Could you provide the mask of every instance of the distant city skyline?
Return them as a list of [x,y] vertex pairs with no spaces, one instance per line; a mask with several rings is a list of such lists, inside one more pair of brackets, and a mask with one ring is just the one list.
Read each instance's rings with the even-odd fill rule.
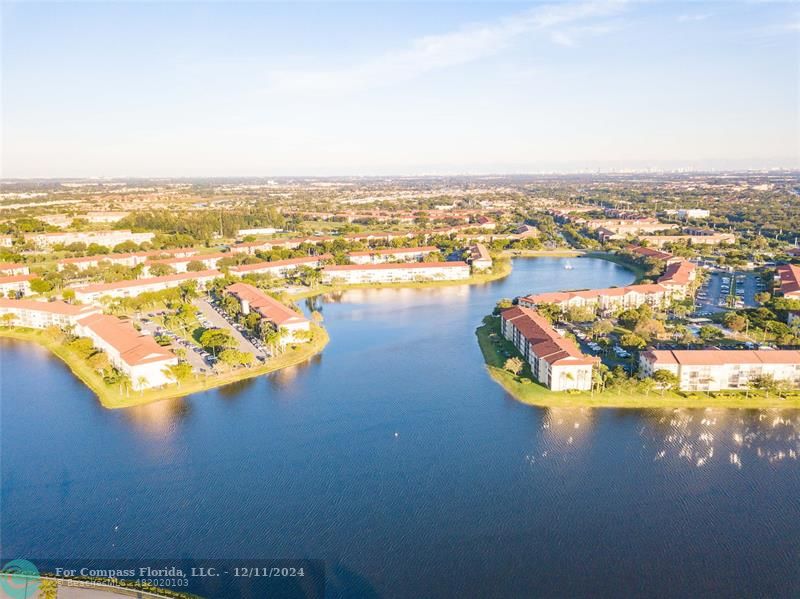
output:
[[7,178],[477,175],[488,174],[800,168],[800,9],[790,2],[653,3],[591,2],[559,3],[197,3],[3,3],[2,177]]

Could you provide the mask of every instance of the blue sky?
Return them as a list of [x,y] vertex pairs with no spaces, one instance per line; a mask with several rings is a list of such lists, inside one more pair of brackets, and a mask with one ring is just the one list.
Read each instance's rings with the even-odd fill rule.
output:
[[800,166],[799,84],[800,80],[800,9],[793,3],[745,2],[635,2],[488,3],[448,2],[150,3],[3,3],[2,27],[3,177],[329,175],[541,172],[629,168],[755,168]]

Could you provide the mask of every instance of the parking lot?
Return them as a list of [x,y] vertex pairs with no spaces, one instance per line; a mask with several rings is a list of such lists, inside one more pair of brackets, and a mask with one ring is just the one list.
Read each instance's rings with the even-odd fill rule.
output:
[[219,328],[224,329],[230,332],[237,344],[237,349],[254,355],[257,360],[264,361],[268,356],[268,352],[261,344],[259,340],[255,339],[251,340],[245,335],[245,331],[238,325],[230,321],[225,314],[219,311],[208,301],[202,298],[193,299],[193,303],[199,310],[198,317],[211,328]]
[[[748,308],[758,306],[754,296],[765,289],[761,278],[757,273],[749,272],[717,272],[710,273],[707,279],[697,292],[697,304],[699,313],[712,313],[731,308]],[[734,299],[732,306],[729,299],[732,295]]]
[[171,341],[173,348],[181,348],[185,350],[185,359],[192,367],[193,371],[200,373],[206,373],[210,371],[216,359],[198,346],[168,330],[162,327],[151,320],[154,314],[148,314],[146,317],[142,318],[141,323],[142,331],[153,336],[167,336]]

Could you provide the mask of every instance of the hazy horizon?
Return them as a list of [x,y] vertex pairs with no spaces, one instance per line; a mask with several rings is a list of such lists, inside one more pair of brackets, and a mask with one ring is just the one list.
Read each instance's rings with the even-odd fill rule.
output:
[[339,3],[153,4],[3,3],[3,134],[2,173],[3,179],[429,176],[455,176],[732,171],[800,168],[798,69],[800,62],[800,9],[789,3],[648,3],[591,1],[567,3]]

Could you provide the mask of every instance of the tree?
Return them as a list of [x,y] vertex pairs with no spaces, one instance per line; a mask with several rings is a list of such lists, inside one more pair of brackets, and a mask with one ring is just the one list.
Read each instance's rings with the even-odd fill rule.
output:
[[741,332],[747,327],[748,323],[747,317],[741,314],[734,312],[727,312],[723,318],[723,324],[728,328],[735,332]]
[[763,304],[768,303],[772,295],[768,292],[764,291],[765,292],[760,292],[755,294],[754,298],[758,303]]
[[662,397],[667,390],[672,391],[677,390],[679,383],[678,376],[668,370],[662,369],[657,369],[653,375],[653,379],[661,390]]
[[610,320],[606,319],[602,319],[594,322],[591,328],[592,338],[608,336],[614,329],[614,325]]
[[639,389],[644,392],[648,398],[650,393],[656,386],[656,382],[653,378],[647,377],[639,380],[638,385]]
[[721,339],[725,335],[717,327],[710,325],[703,325],[699,331],[699,335],[703,341],[707,342],[711,342],[715,340]]
[[171,365],[163,370],[164,374],[176,382],[179,387],[182,381],[188,378],[192,373],[192,369],[191,365],[185,362],[181,362]]
[[652,318],[644,318],[638,321],[634,329],[634,333],[646,340],[662,337],[665,333],[665,328],[662,321]]
[[506,360],[504,365],[504,369],[510,372],[516,376],[522,371],[523,367],[523,363],[521,359],[517,357],[511,357]]
[[226,349],[220,353],[219,357],[221,362],[229,366],[234,367],[242,365],[249,366],[253,363],[253,355],[249,353],[233,349]]
[[30,281],[30,287],[33,292],[38,293],[45,293],[50,291],[54,288],[54,284],[48,280],[40,278],[37,278]]
[[70,303],[74,301],[76,296],[75,291],[76,290],[70,289],[64,289],[61,294],[64,301]]
[[204,331],[200,337],[200,345],[209,349],[216,355],[216,352],[221,349],[231,347],[235,345],[235,341],[230,332],[223,329],[215,328]]
[[6,313],[0,318],[0,322],[2,322],[2,325],[8,327],[13,326],[13,323],[17,318],[15,314],[11,313]]
[[647,345],[647,341],[640,336],[634,333],[627,333],[620,338],[620,343],[624,348],[628,349],[632,349],[639,350],[644,349]]
[[167,264],[156,263],[156,264],[149,265],[148,269],[151,277],[156,277],[170,275],[175,273],[175,269],[171,266]]
[[752,388],[765,391],[767,400],[769,398],[770,392],[776,390],[777,386],[773,375],[769,374],[765,374],[763,375],[758,375],[750,379],[749,384]]
[[188,272],[197,272],[201,271],[206,270],[206,266],[202,262],[198,260],[193,260],[187,263],[186,268]]
[[89,357],[87,361],[90,367],[99,372],[102,372],[110,368],[111,364],[105,352],[101,351],[97,351]]

